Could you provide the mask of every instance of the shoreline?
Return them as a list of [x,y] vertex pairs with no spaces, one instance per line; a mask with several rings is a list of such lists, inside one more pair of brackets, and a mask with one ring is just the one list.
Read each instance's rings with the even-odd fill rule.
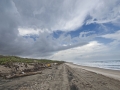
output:
[[76,64],[66,63],[66,64],[71,66],[75,68],[81,68],[91,72],[94,72],[98,74],[101,74],[108,77],[115,79],[120,81],[120,70],[118,70],[106,69],[97,67],[87,66],[78,65]]
[[89,67],[92,67],[97,68],[110,70],[115,70],[120,71],[120,69],[116,68],[110,68],[106,67],[94,66],[86,65],[78,64],[74,64],[77,65]]

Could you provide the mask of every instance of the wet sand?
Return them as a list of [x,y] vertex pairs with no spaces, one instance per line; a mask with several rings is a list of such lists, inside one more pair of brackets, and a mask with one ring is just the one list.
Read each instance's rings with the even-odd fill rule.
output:
[[[66,63],[68,64],[64,64],[60,65],[56,68],[57,67],[52,67],[52,69],[46,69],[42,71],[42,74],[38,74],[29,76],[16,78],[12,79],[4,79],[0,78],[0,90],[120,90],[120,81],[107,76],[105,76],[96,72],[94,72],[99,70],[97,69],[87,67],[81,66],[70,64]],[[117,76],[117,72],[120,73],[118,71],[115,71]],[[92,71],[91,73],[90,69],[94,71]],[[103,72],[102,70],[101,72]],[[87,70],[88,69],[90,70]]]

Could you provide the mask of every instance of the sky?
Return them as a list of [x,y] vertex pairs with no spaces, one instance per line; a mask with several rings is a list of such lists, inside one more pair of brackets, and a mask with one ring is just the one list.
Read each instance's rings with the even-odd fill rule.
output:
[[116,60],[120,59],[120,0],[0,0],[0,54],[3,55],[14,55],[23,57],[34,58],[42,59],[43,58],[57,60],[63,60],[71,62],[76,62],[92,60],[111,60],[115,59]]

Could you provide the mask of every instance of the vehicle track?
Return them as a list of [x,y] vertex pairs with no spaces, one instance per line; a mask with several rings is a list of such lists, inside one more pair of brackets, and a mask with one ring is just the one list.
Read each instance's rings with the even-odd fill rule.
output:
[[92,72],[79,68],[75,68],[68,65],[66,65],[67,71],[68,69],[68,74],[70,85],[71,88],[72,86],[71,90],[120,90],[120,81],[112,79],[112,78],[107,77],[100,74],[99,74]]

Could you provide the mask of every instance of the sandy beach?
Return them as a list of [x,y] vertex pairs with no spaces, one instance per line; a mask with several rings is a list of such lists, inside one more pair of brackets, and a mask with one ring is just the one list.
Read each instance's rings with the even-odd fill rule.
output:
[[67,62],[67,66],[68,65],[71,67],[76,68],[80,68],[81,70],[81,68],[86,70],[94,72],[100,74],[105,75],[105,76],[113,78],[120,81],[120,70],[116,70],[106,69],[94,67],[84,66],[72,64],[68,64]]
[[22,77],[10,79],[2,79],[2,77],[0,77],[0,90],[120,90],[120,79],[119,81],[120,75],[120,71],[115,70],[111,70],[103,69],[92,67],[82,66],[66,63],[64,64],[62,64],[56,67],[52,67],[51,69],[46,69],[42,71],[42,74],[38,74],[29,76]]

